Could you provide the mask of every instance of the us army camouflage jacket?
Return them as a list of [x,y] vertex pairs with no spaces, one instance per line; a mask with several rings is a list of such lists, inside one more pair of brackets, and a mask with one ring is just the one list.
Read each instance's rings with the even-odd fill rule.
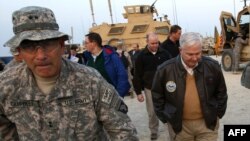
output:
[[82,65],[77,65],[66,60],[62,60],[62,70],[54,88],[49,95],[45,95],[39,90],[31,72],[24,63],[7,71],[4,71],[0,76],[0,140],[41,141],[96,141],[115,140],[138,141],[136,130],[127,114],[127,107],[118,95],[114,88],[105,81],[97,71]]

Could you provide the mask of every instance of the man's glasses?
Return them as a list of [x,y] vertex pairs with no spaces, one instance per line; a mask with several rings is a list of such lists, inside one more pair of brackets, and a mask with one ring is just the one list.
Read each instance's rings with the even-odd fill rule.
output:
[[34,41],[26,40],[21,43],[19,47],[21,50],[27,53],[36,53],[38,49],[39,48],[40,48],[44,51],[46,52],[50,52],[57,48],[58,46],[58,39],[47,39],[49,40]]
[[84,44],[86,45],[92,42],[88,41],[85,41]]

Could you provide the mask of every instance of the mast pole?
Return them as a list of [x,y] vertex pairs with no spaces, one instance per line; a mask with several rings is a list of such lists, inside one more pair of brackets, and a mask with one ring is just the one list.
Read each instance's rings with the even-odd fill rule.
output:
[[91,12],[92,18],[93,20],[92,27],[96,26],[96,22],[95,21],[93,7],[92,0],[89,0],[90,4]]
[[112,25],[113,24],[113,20],[112,11],[111,2],[112,1],[108,0],[109,8],[111,20]]

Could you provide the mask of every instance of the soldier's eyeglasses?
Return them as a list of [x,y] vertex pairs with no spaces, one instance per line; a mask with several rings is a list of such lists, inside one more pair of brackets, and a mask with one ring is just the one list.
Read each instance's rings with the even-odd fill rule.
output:
[[58,48],[58,39],[50,39],[48,40],[34,41],[26,40],[21,43],[19,47],[21,50],[27,53],[36,53],[38,49],[39,48],[43,49],[42,50],[46,52],[50,52],[57,48]]

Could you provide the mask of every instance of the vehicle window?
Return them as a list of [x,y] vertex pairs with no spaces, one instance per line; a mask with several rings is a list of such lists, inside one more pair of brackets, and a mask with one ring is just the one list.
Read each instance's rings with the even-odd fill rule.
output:
[[158,34],[162,34],[166,35],[169,34],[169,27],[167,26],[162,26],[160,27],[155,27],[155,32]]
[[224,21],[227,26],[231,26],[235,27],[236,26],[232,18],[230,17],[226,18],[224,18]]
[[250,15],[248,14],[244,14],[246,15],[242,15],[240,20],[240,24],[245,24],[250,23]]
[[122,34],[125,28],[126,27],[112,27],[109,31],[109,33],[107,34],[111,35],[115,35]]
[[140,8],[142,7],[135,7],[135,13],[140,13]]
[[143,9],[143,13],[148,13],[150,10],[151,9],[147,6],[144,6]]
[[148,28],[148,24],[144,24],[146,25],[135,25],[132,30],[132,33],[137,33],[146,32],[147,28]]
[[128,13],[130,14],[135,13],[134,8],[132,7],[128,7],[127,10]]

